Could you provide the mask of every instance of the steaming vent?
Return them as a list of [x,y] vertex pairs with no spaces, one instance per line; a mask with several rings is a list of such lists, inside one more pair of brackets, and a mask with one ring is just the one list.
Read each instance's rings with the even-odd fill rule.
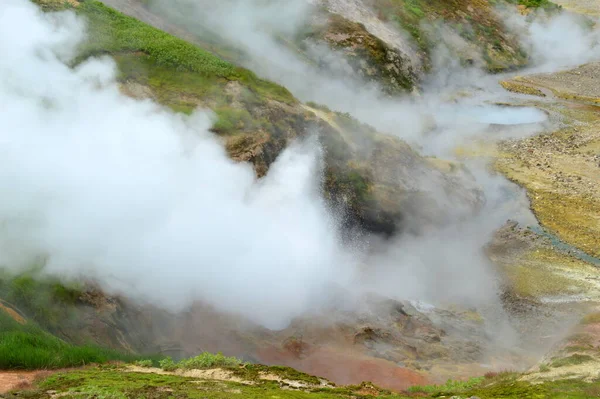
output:
[[528,107],[500,106],[495,106],[493,110],[487,109],[476,110],[474,116],[478,123],[489,125],[493,128],[497,128],[501,129],[506,127],[523,126],[530,126],[542,124],[548,120],[548,115],[544,112],[536,108]]

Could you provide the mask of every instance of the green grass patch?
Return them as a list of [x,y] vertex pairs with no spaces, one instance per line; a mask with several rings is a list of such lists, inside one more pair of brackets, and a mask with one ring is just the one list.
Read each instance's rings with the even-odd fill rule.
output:
[[59,330],[63,327],[68,326],[74,315],[74,309],[80,302],[79,298],[82,294],[82,287],[76,282],[67,283],[51,277],[41,275],[41,270],[43,266],[42,260],[31,267],[28,271],[18,274],[13,274],[0,268],[0,299],[15,307],[28,318],[32,319],[44,328],[54,332]]
[[145,360],[139,360],[134,362],[134,365],[139,367],[146,368],[150,368],[154,366],[154,364],[153,360],[147,359],[143,359]]
[[486,379],[483,377],[476,377],[470,379],[466,381],[448,380],[445,384],[439,385],[417,386],[411,387],[408,391],[412,393],[425,393],[436,396],[445,394],[446,393],[458,393],[467,391],[482,383]]
[[91,55],[110,53],[143,52],[159,65],[167,66],[180,71],[191,71],[208,76],[231,77],[235,76],[236,70],[235,66],[187,42],[135,19],[127,16],[94,0],[89,0],[82,3],[77,9],[78,13],[86,17],[89,31],[88,40],[82,45],[80,58],[86,58]]
[[46,332],[30,321],[23,325],[17,322],[5,312],[0,309],[0,369],[52,369],[87,365],[93,363],[104,363],[115,360],[124,361],[134,361],[140,357],[130,354],[126,354],[92,345],[74,346]]
[[539,366],[539,371],[542,372],[546,372],[550,371],[550,367],[548,366],[549,365],[543,364]]
[[227,357],[220,353],[215,354],[207,352],[204,352],[199,355],[194,357],[182,360],[178,362],[173,361],[173,359],[169,357],[160,360],[159,365],[164,371],[174,371],[180,369],[186,370],[197,369],[220,368],[227,368],[236,369],[244,363],[240,359],[233,357]]
[[242,131],[255,130],[260,128],[261,124],[258,120],[254,119],[246,109],[238,109],[226,106],[215,109],[215,111],[218,119],[213,126],[212,130],[220,134],[230,134]]
[[239,366],[243,363],[240,359],[233,357],[227,357],[220,353],[215,354],[207,352],[204,352],[199,355],[194,357],[182,360],[176,364],[176,368],[181,369],[188,369],[186,370],[195,369],[220,368],[234,368]]
[[567,357],[554,360],[551,364],[551,367],[557,368],[561,367],[577,365],[582,364],[593,361],[595,359],[588,355],[576,354]]
[[[296,102],[288,90],[274,83],[260,79],[250,71],[236,66],[192,44],[121,13],[94,0],[86,0],[75,10],[87,19],[89,30],[88,40],[81,46],[79,60],[85,59],[90,56],[108,53],[112,55],[127,54],[143,55],[147,56],[154,66],[167,68],[169,75],[175,75],[181,72],[189,72],[199,76],[195,76],[194,83],[200,83],[200,89],[206,90],[208,83],[214,84],[229,81],[238,81],[257,93],[257,94],[285,102]],[[148,69],[136,69],[137,73],[144,73]]]
[[[122,79],[135,78],[154,79],[154,86],[161,86],[165,89],[172,92],[184,87],[197,93],[209,96],[222,89],[223,85],[229,81],[238,81],[259,96],[289,103],[297,102],[289,91],[280,85],[258,78],[253,72],[230,63],[199,47],[113,9],[96,0],[85,0],[77,7],[73,7],[66,3],[44,0],[33,0],[45,10],[52,11],[68,8],[72,9],[87,20],[88,38],[80,47],[75,63],[79,63],[92,56],[109,55],[116,57],[124,57],[118,62]],[[135,62],[135,57],[140,57],[141,61]]]

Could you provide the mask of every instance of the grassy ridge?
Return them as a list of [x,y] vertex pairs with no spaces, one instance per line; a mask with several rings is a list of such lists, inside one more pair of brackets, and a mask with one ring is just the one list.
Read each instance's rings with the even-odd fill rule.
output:
[[146,54],[157,64],[174,68],[179,70],[196,72],[207,76],[228,77],[236,77],[236,67],[189,43],[127,16],[96,1],[86,1],[77,7],[77,12],[84,15],[88,19],[89,27],[89,39],[82,48],[81,57],[86,58],[92,55],[108,53],[135,52],[140,51]]
[[237,67],[194,45],[108,7],[98,1],[88,0],[79,5],[76,9],[77,13],[87,18],[89,29],[89,37],[81,49],[80,60],[95,55],[108,53],[114,55],[132,53],[142,56],[147,56],[151,62],[150,66],[163,67],[169,69],[171,74],[190,72],[204,77],[203,84],[208,80],[215,84],[222,84],[228,81],[238,81],[260,95],[286,102],[295,102],[293,96],[284,88],[274,83],[260,79],[251,71]]
[[51,369],[81,366],[93,363],[104,363],[112,360],[129,361],[137,360],[140,356],[125,354],[91,345],[78,346],[72,345],[44,331],[37,325],[31,322],[20,324],[11,317],[4,310],[0,310],[0,369]]
[[0,299],[17,306],[27,317],[34,320],[43,328],[54,332],[67,325],[71,319],[73,307],[78,304],[82,289],[75,284],[69,285],[61,282],[57,279],[38,276],[38,265],[25,273],[13,274],[0,269]]

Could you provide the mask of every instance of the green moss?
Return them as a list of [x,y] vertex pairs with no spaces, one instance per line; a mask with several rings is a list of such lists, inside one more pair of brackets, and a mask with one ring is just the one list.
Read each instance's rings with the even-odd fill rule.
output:
[[260,123],[253,118],[247,110],[243,109],[237,109],[226,106],[215,109],[218,118],[213,127],[214,131],[221,134],[230,134],[236,132],[258,129],[260,127]]
[[576,354],[567,357],[554,360],[551,364],[552,367],[556,368],[568,366],[577,365],[589,362],[594,360],[594,358],[588,355]]

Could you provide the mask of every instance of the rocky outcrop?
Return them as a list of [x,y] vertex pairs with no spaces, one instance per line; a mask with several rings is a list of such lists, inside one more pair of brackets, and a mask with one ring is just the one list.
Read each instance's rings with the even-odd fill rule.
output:
[[415,88],[415,84],[420,80],[422,72],[419,68],[420,62],[402,49],[392,46],[371,32],[361,23],[349,20],[339,14],[331,13],[326,16],[326,22],[316,25],[311,33],[307,34],[306,38],[319,43],[325,43],[331,48],[338,51],[342,54],[354,71],[362,80],[379,84],[384,92],[391,94],[395,94],[403,92],[409,92]]
[[[336,13],[351,21],[364,24],[367,30],[410,59],[415,70],[427,69],[432,63],[433,52],[441,43],[456,57],[467,63],[476,63],[492,71],[499,71],[524,66],[528,60],[515,37],[511,35],[493,10],[494,3],[487,0],[445,1],[434,2],[422,0],[395,2],[376,0],[325,0],[321,1],[331,12]],[[404,36],[399,31],[405,32]]]

